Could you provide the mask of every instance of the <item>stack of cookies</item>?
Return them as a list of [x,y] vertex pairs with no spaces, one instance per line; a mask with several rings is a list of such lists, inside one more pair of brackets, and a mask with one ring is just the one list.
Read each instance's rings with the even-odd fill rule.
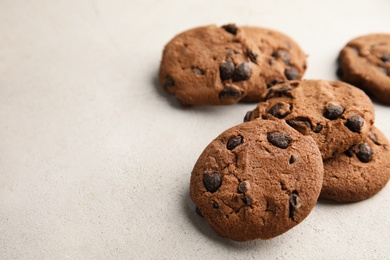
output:
[[[245,115],[244,122],[223,132],[207,146],[195,164],[191,177],[190,195],[197,207],[197,211],[219,235],[238,241],[246,241],[256,239],[268,239],[282,234],[301,222],[308,216],[319,198],[343,202],[354,202],[370,198],[381,190],[390,179],[390,148],[388,140],[374,125],[374,107],[369,97],[360,89],[342,81],[301,80],[306,67],[306,57],[298,45],[289,37],[278,32],[254,27],[240,27],[231,24],[220,27],[212,26],[197,28],[178,35],[165,47],[160,70],[160,81],[167,92],[175,95],[183,105],[214,105],[233,104],[237,102],[258,102],[257,106]],[[340,75],[346,79],[357,80],[358,70],[354,70],[350,60],[367,41],[360,39],[346,46],[340,54]],[[383,63],[371,61],[368,65],[380,66],[390,72],[390,62],[386,58],[390,53],[389,44],[374,44],[370,36],[368,42],[375,45],[376,57]],[[367,90],[369,83],[375,80],[362,76],[367,82],[359,85]],[[382,102],[388,99],[383,95]],[[347,48],[354,48],[352,52]]]

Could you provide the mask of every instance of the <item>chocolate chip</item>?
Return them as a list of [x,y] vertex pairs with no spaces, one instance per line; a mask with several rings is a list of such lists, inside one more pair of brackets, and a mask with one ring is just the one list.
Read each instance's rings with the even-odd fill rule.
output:
[[372,148],[366,143],[361,143],[356,147],[358,147],[358,151],[356,155],[357,155],[358,159],[362,162],[366,163],[371,161],[372,160],[373,152]]
[[371,139],[376,145],[380,145],[380,143],[376,135],[371,131],[369,131],[369,134],[368,132],[370,139],[371,137]]
[[192,70],[195,74],[202,75],[204,75],[204,71],[200,69],[197,67],[193,67]]
[[344,152],[344,154],[351,158],[351,156],[352,158],[355,152],[354,151],[355,145],[354,145],[352,146],[351,146],[348,150]]
[[251,205],[253,202],[253,201],[252,197],[248,196],[246,196],[243,198],[243,202],[247,205]]
[[218,209],[220,208],[220,206],[218,202],[214,201],[213,204],[213,208]]
[[381,67],[377,67],[378,70],[385,75],[388,76],[388,72],[386,68]]
[[290,55],[287,51],[280,49],[277,50],[272,53],[272,56],[276,58],[276,59],[280,59],[284,61],[285,64],[289,64],[291,59]]
[[333,102],[328,102],[325,107],[324,117],[328,119],[333,120],[338,118],[343,114],[344,110],[344,109],[340,104]]
[[200,217],[204,217],[202,213],[200,211],[198,207],[197,206],[195,210],[196,212]]
[[290,112],[290,105],[286,103],[278,103],[274,105],[266,112],[269,114],[280,119],[286,117]]
[[232,61],[228,59],[228,60],[223,61],[220,65],[219,69],[220,73],[220,77],[222,81],[227,80],[233,77],[233,76],[235,69],[235,65]]
[[228,150],[232,150],[236,147],[242,143],[243,139],[243,137],[239,135],[239,136],[234,137],[229,140],[227,144],[227,148]]
[[346,127],[353,132],[361,133],[360,132],[360,131],[364,124],[364,120],[361,115],[356,114],[348,118],[345,124]]
[[238,34],[237,33],[238,27],[234,24],[226,24],[228,25],[223,25],[222,28],[226,30],[228,32],[234,35]]
[[289,202],[289,217],[292,218],[295,216],[299,209],[301,205],[301,201],[298,195],[298,193],[299,192],[295,191],[290,195]]
[[219,93],[219,97],[220,99],[229,98],[240,98],[242,96],[242,92],[238,89],[232,86],[228,86]]
[[251,116],[252,112],[253,111],[248,111],[245,116],[244,118],[244,122],[246,122],[250,121]]
[[246,80],[250,78],[252,74],[252,71],[249,64],[250,63],[244,62],[238,66],[235,70],[233,76],[233,81],[241,81]]
[[267,140],[273,145],[283,149],[286,149],[289,145],[291,141],[291,137],[289,134],[280,132],[272,132],[267,134]]
[[382,56],[381,59],[382,61],[386,63],[386,62],[390,62],[390,54],[386,54]]
[[243,193],[248,192],[246,191],[250,190],[250,185],[249,181],[246,180],[241,182],[240,183],[238,186],[238,192]]
[[222,177],[220,173],[216,172],[211,172],[213,173],[204,173],[203,176],[203,182],[205,187],[208,191],[212,193],[216,192],[221,185],[222,183]]
[[298,131],[303,134],[305,134],[310,130],[312,129],[311,122],[308,118],[300,117],[297,118],[286,120],[287,124],[289,125]]
[[174,81],[171,77],[167,76],[165,79],[164,84],[164,88],[168,89],[173,87],[175,85]]
[[284,85],[278,88],[271,88],[266,95],[265,99],[273,98],[274,97],[278,97],[287,96],[291,97],[291,94],[288,92],[293,89],[292,88],[290,85]]
[[269,88],[277,84],[282,83],[285,81],[282,79],[276,79],[274,80],[273,80],[269,82],[265,85],[267,85],[267,88]]
[[313,132],[318,133],[323,129],[323,126],[319,123],[318,123],[313,131]]
[[291,155],[289,162],[289,164],[292,164],[296,162],[297,158],[297,156],[293,155]]
[[247,50],[246,54],[253,63],[258,64],[257,61],[257,59],[258,55],[254,54],[251,50]]
[[286,70],[284,74],[285,74],[286,78],[289,80],[295,80],[299,79],[299,74],[298,70],[294,67],[289,68],[291,69]]

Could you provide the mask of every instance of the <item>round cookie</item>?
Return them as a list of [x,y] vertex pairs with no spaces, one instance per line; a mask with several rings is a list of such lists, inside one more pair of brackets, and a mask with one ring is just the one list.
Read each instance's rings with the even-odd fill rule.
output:
[[305,219],[311,211],[315,204],[319,195],[322,184],[323,172],[323,164],[320,152],[312,138],[302,135],[287,125],[284,121],[262,120],[257,120],[250,122],[246,122],[225,131],[210,143],[205,149],[197,161],[192,172],[190,187],[190,195],[202,215],[213,229],[220,235],[238,241],[246,241],[256,239],[268,239],[279,235],[287,231]]
[[343,154],[335,158],[324,161],[324,177],[323,186],[321,191],[320,198],[333,200],[340,202],[352,202],[364,200],[371,197],[380,191],[386,184],[390,177],[390,147],[387,139],[377,128],[373,127],[365,141],[353,146]]
[[338,59],[339,65],[338,76],[344,81],[352,84],[364,90],[378,100],[386,104],[390,104],[390,34],[371,34],[352,39],[341,51]]
[[[240,101],[251,102],[258,101],[268,85],[283,80],[301,78],[306,68],[306,57],[296,43],[288,37],[274,31],[249,27],[238,27],[232,23],[221,27],[213,25],[188,30],[174,37],[164,48],[159,74],[160,83],[167,92],[176,96],[181,103],[187,105],[226,105],[236,103]],[[253,38],[247,35],[247,31]]]
[[258,118],[269,119],[284,119],[289,125],[305,135],[311,136],[316,142],[321,152],[323,159],[331,158],[343,152],[353,145],[360,142],[365,139],[371,126],[374,122],[374,107],[370,99],[363,91],[348,84],[337,81],[307,80],[293,81],[276,85],[272,87],[265,93],[264,98],[253,111],[247,113],[244,120],[246,121]]

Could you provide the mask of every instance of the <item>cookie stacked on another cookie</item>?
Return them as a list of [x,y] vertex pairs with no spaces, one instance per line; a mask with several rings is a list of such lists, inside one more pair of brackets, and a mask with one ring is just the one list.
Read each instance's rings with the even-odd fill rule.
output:
[[358,143],[366,138],[370,129],[374,122],[374,107],[371,101],[364,92],[346,83],[335,81],[311,80],[304,80],[300,81],[291,81],[273,86],[265,93],[262,100],[253,111],[247,113],[244,120],[246,121],[253,120],[257,118],[268,119],[283,119],[292,127],[301,133],[312,137],[316,142],[321,152],[323,159],[331,158],[345,151],[353,145]]
[[344,153],[332,159],[324,161],[324,178],[320,198],[333,200],[340,202],[354,202],[367,199],[378,193],[386,184],[390,178],[390,148],[388,140],[374,125],[368,136],[364,141],[352,146]]
[[160,83],[167,92],[175,96],[183,105],[227,105],[239,102],[255,102],[260,101],[261,96],[267,88],[279,82],[301,78],[306,68],[306,56],[296,42],[282,33],[271,30],[255,27],[239,27],[233,24],[229,24],[219,27],[213,25],[191,29],[174,37],[164,48],[159,74]]
[[320,198],[329,199],[341,202],[352,202],[369,198],[381,190],[386,184],[390,177],[390,154],[388,140],[374,125],[374,108],[372,102],[364,92],[349,84],[337,81],[304,80],[302,81],[292,81],[277,85],[269,89],[265,94],[263,99],[254,110],[246,114],[244,121],[250,121],[259,118],[263,119],[284,120],[293,128],[305,135],[313,137],[318,146],[324,160],[324,182]]

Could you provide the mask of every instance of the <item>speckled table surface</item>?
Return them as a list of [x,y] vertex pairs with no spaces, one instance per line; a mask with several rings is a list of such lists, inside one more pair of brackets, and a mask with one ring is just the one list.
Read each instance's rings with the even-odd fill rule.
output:
[[[239,104],[234,106],[181,108],[159,88],[157,74],[163,47],[175,34],[194,26],[234,22],[240,25],[262,26],[282,31],[296,40],[308,55],[308,69],[304,78],[335,80],[337,52],[353,37],[374,32],[390,32],[390,0],[332,1],[277,0],[273,1],[168,1],[38,0],[1,0],[0,7],[0,259],[307,259],[390,259],[390,184],[374,197],[362,202],[343,205],[319,202],[306,220],[285,234],[270,240],[239,243],[219,238],[196,213],[188,195],[190,174],[194,163],[205,146],[222,131],[241,122],[245,112],[253,108],[256,104]],[[376,126],[390,138],[390,108],[376,103]]]

